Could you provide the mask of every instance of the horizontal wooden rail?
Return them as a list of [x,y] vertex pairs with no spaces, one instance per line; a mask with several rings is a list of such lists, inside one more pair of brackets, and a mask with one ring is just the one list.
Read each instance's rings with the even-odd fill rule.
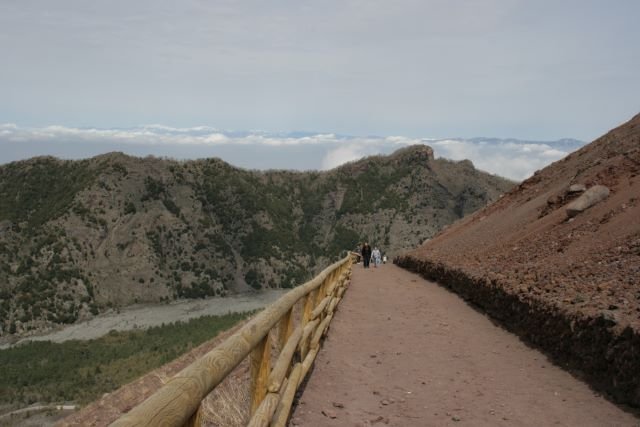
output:
[[[114,422],[111,426],[169,426],[200,425],[203,421],[201,406],[203,399],[237,366],[249,355],[251,364],[251,420],[249,425],[277,426],[286,424],[295,392],[307,374],[318,352],[320,340],[327,330],[335,309],[348,285],[354,254],[350,254],[328,267],[310,281],[290,291],[257,315],[239,330],[212,350],[174,376],[163,386],[143,402]],[[293,327],[293,309],[297,302],[303,303],[298,326]],[[271,369],[271,345],[277,346],[278,358]],[[271,343],[270,333],[275,326],[278,332],[277,343]]]

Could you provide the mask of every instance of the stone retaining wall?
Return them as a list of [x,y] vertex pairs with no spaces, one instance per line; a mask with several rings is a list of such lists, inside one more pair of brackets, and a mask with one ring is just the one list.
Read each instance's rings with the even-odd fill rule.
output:
[[572,314],[539,301],[529,299],[522,295],[509,293],[495,281],[470,276],[463,271],[443,264],[408,256],[394,258],[394,263],[406,269],[419,274],[429,280],[438,282],[480,308],[510,331],[518,335],[528,343],[544,351],[556,363],[578,374],[597,390],[606,393],[617,402],[640,407],[640,335],[630,327],[622,328],[611,319],[601,316],[596,318]]

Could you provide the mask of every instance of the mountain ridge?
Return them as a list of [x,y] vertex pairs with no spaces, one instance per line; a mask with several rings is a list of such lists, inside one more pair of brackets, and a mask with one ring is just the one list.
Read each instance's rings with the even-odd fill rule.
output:
[[378,245],[390,255],[419,243],[450,222],[494,200],[514,184],[510,181],[474,170],[472,163],[434,159],[432,148],[421,145],[400,150],[390,156],[372,156],[325,172],[259,171],[237,168],[219,159],[176,161],[150,157],[136,158],[118,152],[78,161],[41,157],[0,166],[0,322],[3,334],[23,333],[89,317],[110,308],[134,303],[213,296],[262,287],[288,287],[302,283],[346,249],[352,249],[364,239]]

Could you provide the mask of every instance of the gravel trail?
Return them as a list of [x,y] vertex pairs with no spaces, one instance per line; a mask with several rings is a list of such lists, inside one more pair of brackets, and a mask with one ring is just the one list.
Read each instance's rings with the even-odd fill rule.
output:
[[514,335],[495,325],[485,316],[469,306],[456,295],[439,286],[393,265],[385,265],[377,269],[364,270],[361,265],[355,265],[351,284],[333,320],[330,331],[289,425],[312,426],[448,426],[640,426],[640,420],[592,391],[588,386],[560,368],[550,363],[543,354],[528,347]]

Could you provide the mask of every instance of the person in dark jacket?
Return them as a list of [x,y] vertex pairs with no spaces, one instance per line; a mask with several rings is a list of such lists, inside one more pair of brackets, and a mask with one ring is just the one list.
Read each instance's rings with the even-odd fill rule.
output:
[[369,268],[372,250],[368,243],[365,242],[362,247],[361,254],[363,259],[364,267],[365,268]]

